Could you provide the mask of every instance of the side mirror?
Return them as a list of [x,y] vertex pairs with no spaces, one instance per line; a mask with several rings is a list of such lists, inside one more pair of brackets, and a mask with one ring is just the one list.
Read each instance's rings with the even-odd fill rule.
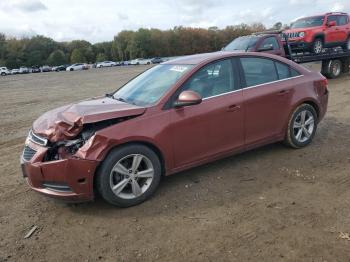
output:
[[274,50],[273,45],[266,45],[268,46],[263,46],[258,48],[258,52],[270,51]]
[[202,101],[202,97],[197,93],[193,91],[187,90],[188,91],[183,91],[179,96],[177,100],[175,101],[174,106],[177,108],[194,105],[200,104]]
[[330,21],[329,23],[328,21],[328,26],[331,27],[337,26],[336,25],[336,21]]

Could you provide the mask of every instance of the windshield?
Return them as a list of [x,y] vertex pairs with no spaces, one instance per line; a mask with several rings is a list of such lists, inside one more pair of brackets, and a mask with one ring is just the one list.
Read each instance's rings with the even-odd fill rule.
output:
[[234,40],[222,50],[226,51],[234,51],[239,50],[250,51],[258,41],[258,37],[254,36],[247,36],[245,37],[241,37],[237,38]]
[[157,102],[171,87],[174,84],[187,72],[194,66],[192,65],[158,65],[146,71],[129,82],[120,89],[113,94],[114,98],[127,103],[134,104],[140,106],[145,106],[153,104]]
[[319,16],[315,17],[312,17],[300,19],[298,20],[292,24],[291,29],[306,28],[320,26],[322,26],[325,18],[323,17],[325,16]]

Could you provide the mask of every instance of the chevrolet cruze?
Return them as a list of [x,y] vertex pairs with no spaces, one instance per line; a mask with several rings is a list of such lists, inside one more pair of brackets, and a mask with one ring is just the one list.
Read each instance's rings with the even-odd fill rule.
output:
[[27,138],[21,160],[23,174],[32,189],[45,195],[69,201],[89,201],[94,199],[95,193],[100,194],[107,202],[122,207],[126,207],[138,204],[149,198],[157,189],[162,176],[169,175],[224,157],[274,142],[283,141],[292,148],[302,148],[310,144],[315,135],[317,126],[325,115],[328,102],[327,80],[318,73],[310,71],[286,59],[268,54],[219,52],[183,57],[155,66],[136,77],[115,92],[104,96],[61,107],[45,113],[34,122]]

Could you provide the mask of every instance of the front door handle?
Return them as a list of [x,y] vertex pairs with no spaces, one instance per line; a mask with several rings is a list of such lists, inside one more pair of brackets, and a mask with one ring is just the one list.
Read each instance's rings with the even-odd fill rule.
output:
[[283,96],[289,94],[290,92],[290,90],[283,90],[278,93],[279,96]]
[[241,106],[237,105],[232,105],[227,108],[227,112],[233,112],[237,111],[241,109]]

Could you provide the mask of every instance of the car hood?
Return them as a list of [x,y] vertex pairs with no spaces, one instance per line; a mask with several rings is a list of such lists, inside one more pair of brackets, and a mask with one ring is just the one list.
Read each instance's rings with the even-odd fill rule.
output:
[[94,123],[111,119],[116,119],[125,117],[142,115],[146,110],[146,108],[121,102],[111,98],[103,97],[105,98],[96,98],[79,102],[75,104],[66,105],[50,111],[44,114],[35,121],[32,128],[34,133],[44,137],[53,142],[75,138],[81,131],[84,124]]
[[318,26],[314,27],[301,28],[289,29],[282,32],[284,33],[294,33],[301,32],[314,31],[316,29],[321,29],[324,27],[320,26]]

